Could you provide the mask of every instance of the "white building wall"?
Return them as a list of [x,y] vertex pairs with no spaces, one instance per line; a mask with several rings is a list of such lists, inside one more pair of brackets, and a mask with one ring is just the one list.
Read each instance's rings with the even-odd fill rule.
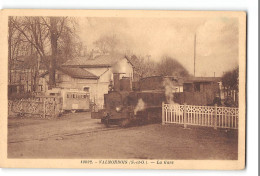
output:
[[101,77],[97,80],[93,79],[81,79],[73,78],[61,72],[56,72],[60,75],[58,79],[57,87],[64,88],[69,88],[73,89],[84,90],[84,87],[89,87],[90,98],[92,102],[94,102],[101,108],[104,104],[104,94],[107,94],[109,89],[109,84],[113,79],[113,73],[125,73],[119,76],[122,78],[124,76],[133,78],[133,68],[126,58],[122,58],[120,61],[111,68],[85,68],[86,70],[95,75]]

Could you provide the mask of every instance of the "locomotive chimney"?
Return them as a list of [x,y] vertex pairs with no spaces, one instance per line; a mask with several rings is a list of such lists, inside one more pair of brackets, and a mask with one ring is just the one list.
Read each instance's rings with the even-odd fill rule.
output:
[[123,91],[131,91],[132,87],[131,89],[131,81],[129,77],[123,77],[120,81],[120,90]]
[[120,80],[120,74],[118,73],[113,73],[114,88],[114,91],[120,91],[120,83],[119,78]]

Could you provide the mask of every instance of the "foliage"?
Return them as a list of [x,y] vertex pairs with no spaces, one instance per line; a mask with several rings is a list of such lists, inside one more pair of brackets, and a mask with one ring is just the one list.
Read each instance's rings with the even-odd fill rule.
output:
[[155,62],[151,61],[145,57],[140,56],[140,57],[135,56],[137,55],[133,55],[129,58],[134,67],[134,77],[138,79],[145,77],[147,77],[151,76],[156,75],[155,70],[156,70],[156,66]]
[[119,43],[119,39],[114,34],[112,35],[105,35],[101,36],[98,40],[94,42],[94,44],[99,50],[102,54],[111,53],[115,52],[115,50],[116,50]]
[[67,18],[67,23],[64,27],[63,31],[60,36],[58,43],[58,56],[57,65],[60,65],[64,63],[68,60],[75,57],[80,56],[83,49],[83,47],[82,43],[80,39],[76,34],[76,29],[78,26],[77,20],[74,18],[70,18]]
[[222,83],[224,87],[228,90],[234,90],[238,91],[239,75],[239,69],[238,67],[230,71],[225,73],[222,77]]
[[162,60],[157,66],[157,71],[158,75],[167,76],[172,76],[185,77],[189,76],[189,74],[188,72],[177,60],[167,56],[165,58],[164,56]]
[[189,76],[189,74],[187,70],[176,60],[171,58],[172,57],[163,57],[161,61],[161,62],[158,63],[149,59],[149,57],[138,57],[134,55],[129,60],[133,63],[135,72],[135,76],[137,76],[140,78],[146,77],[159,75],[164,76],[172,76],[185,77]]
[[[64,62],[64,58],[66,59],[72,56],[73,50],[73,46],[72,44],[74,41],[75,20],[73,18],[63,17],[10,17],[8,22],[9,26],[9,37],[8,41],[9,47],[9,62],[11,66],[16,57],[23,56],[31,59],[31,63],[38,63],[29,65],[35,70],[35,79],[34,84],[36,84],[34,87],[37,87],[37,79],[39,70],[39,63],[43,63],[48,70],[50,74],[50,86],[55,86],[55,72],[57,65]],[[15,56],[13,51],[15,51]]]
[[235,102],[233,98],[231,96],[227,96],[224,101],[224,105],[227,107],[238,107],[238,102],[237,101]]

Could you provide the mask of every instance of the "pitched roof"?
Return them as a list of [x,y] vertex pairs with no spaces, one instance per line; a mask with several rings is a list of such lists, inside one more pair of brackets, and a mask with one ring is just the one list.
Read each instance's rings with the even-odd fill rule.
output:
[[[72,68],[64,67],[60,67],[56,69],[74,78],[85,79],[98,79],[99,77],[93,74],[82,68]],[[47,71],[43,73],[38,76],[43,77],[48,74],[49,74],[49,71]]]
[[70,76],[74,78],[87,79],[98,79],[99,77],[93,74],[82,68],[71,68],[65,67],[61,67],[57,70],[59,70],[64,73],[69,75]]
[[100,55],[93,58],[89,57],[91,56],[79,57],[69,60],[61,66],[68,67],[83,67],[87,68],[104,67],[110,67],[116,63],[121,59],[125,58],[130,62],[128,63],[132,64],[125,55],[121,54],[112,54],[108,55]]
[[184,83],[200,82],[219,82],[221,81],[221,77],[188,77],[190,78],[185,78],[184,81]]

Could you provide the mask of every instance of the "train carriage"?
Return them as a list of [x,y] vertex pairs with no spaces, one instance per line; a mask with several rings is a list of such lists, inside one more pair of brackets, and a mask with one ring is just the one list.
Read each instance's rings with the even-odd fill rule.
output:
[[53,90],[48,90],[46,93],[46,95],[52,97],[50,96],[57,97],[61,97],[62,101],[62,111],[70,111],[74,113],[74,112],[79,111],[85,111],[90,110],[90,98],[89,93],[75,89],[51,89]]

